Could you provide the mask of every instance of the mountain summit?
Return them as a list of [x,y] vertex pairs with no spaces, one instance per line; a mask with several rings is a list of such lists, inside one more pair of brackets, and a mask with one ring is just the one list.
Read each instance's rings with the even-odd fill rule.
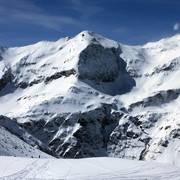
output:
[[180,163],[180,137],[179,116],[180,100],[179,96],[180,90],[180,85],[179,81],[180,73],[180,35],[175,36],[141,46],[129,46],[121,44],[103,37],[91,31],[84,31],[73,37],[67,37],[54,42],[43,41],[29,46],[9,48],[0,47],[0,121],[1,127],[6,129],[10,133],[16,136],[30,145],[36,147],[45,152],[57,157],[79,158],[83,157],[106,156],[145,160],[154,160],[162,162]]

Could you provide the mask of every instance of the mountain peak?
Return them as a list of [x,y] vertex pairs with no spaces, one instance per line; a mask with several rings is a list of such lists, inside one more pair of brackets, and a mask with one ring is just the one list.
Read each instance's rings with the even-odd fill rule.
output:
[[100,36],[99,35],[92,31],[88,30],[84,30],[82,31],[77,35],[83,35],[83,33],[86,37],[86,35],[91,36],[98,36],[96,35]]
[[104,38],[102,36],[92,31],[86,30],[84,30],[82,31],[76,35],[82,37],[89,39],[88,38],[92,39],[90,38],[98,38],[96,39]]
[[79,33],[79,34],[74,37],[77,38],[81,41],[85,41],[91,44],[91,43],[94,44],[99,44],[106,48],[110,48],[113,47],[117,48],[119,47],[119,43],[117,43],[117,42],[104,37],[92,31],[85,30]]

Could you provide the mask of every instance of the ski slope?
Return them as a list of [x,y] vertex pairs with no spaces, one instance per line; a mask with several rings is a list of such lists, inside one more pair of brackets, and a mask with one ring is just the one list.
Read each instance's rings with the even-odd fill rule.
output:
[[150,162],[136,161],[114,158],[98,158],[76,159],[38,159],[28,158],[6,157],[0,157],[0,165],[0,180],[16,180],[37,179],[39,180],[44,179],[49,179],[53,180],[57,179],[82,180],[80,179],[86,180],[91,179],[95,180],[106,179],[131,180],[170,180],[180,180],[180,167],[176,167],[171,165],[166,164],[154,163]]

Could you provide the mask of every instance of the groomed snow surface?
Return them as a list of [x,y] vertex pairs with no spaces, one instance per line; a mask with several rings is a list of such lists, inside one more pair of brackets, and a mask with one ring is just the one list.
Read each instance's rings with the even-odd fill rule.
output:
[[171,165],[166,164],[154,163],[150,162],[136,161],[114,158],[98,158],[76,159],[42,159],[24,158],[10,157],[6,157],[0,156],[0,180],[18,180],[33,179],[31,180],[40,179],[70,179],[75,180],[86,179],[84,180],[93,179],[93,180],[100,179],[107,179],[130,180],[163,180],[167,179],[174,180],[180,180],[180,167],[176,167]]

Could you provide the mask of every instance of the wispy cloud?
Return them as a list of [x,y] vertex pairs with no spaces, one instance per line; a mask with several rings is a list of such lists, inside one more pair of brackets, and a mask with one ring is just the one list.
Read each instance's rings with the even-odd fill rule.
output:
[[92,16],[97,14],[98,13],[102,12],[105,9],[97,4],[98,0],[95,5],[93,2],[93,4],[91,3],[87,4],[87,0],[86,2],[82,0],[69,0],[71,4],[71,8],[70,6],[71,9],[76,11],[80,13],[83,19],[84,18],[88,18]]
[[66,25],[78,25],[79,23],[78,21],[71,17],[67,16],[54,15],[48,14],[45,10],[28,0],[25,1],[21,0],[12,0],[14,1],[8,0],[1,0],[0,3],[0,23],[23,23],[28,24],[28,23],[37,25],[52,29],[59,31],[60,30]]
[[174,32],[175,31],[178,31],[180,28],[180,24],[179,23],[175,23],[173,27]]
[[126,27],[119,27],[115,29],[114,28],[113,32],[118,33],[124,33],[128,31],[128,28]]

